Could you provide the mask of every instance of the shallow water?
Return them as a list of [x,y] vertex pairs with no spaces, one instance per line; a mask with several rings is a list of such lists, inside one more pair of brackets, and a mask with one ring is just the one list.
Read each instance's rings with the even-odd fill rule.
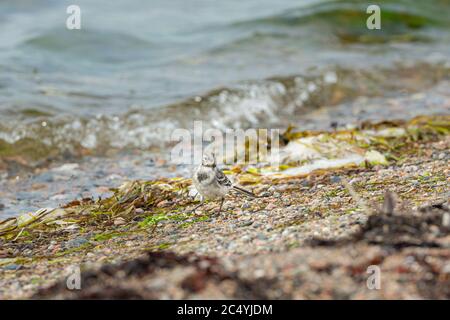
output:
[[[35,168],[57,167],[64,163],[82,162],[74,192],[63,193],[79,197],[83,192],[97,194],[92,179],[100,186],[115,184],[104,178],[115,172],[106,172],[103,178],[98,173],[102,163],[115,163],[124,159],[128,169],[120,172],[122,180],[172,173],[161,168],[153,170],[131,161],[127,157],[147,159],[166,156],[173,128],[192,128],[193,120],[202,120],[205,127],[227,128],[270,127],[286,128],[290,123],[306,129],[329,128],[332,121],[342,125],[359,121],[410,117],[420,114],[449,113],[448,94],[450,90],[450,2],[446,0],[418,1],[378,1],[382,11],[382,30],[376,31],[366,29],[367,3],[359,1],[289,0],[171,1],[76,1],[82,12],[82,30],[65,30],[66,7],[73,2],[50,0],[8,0],[0,2],[0,177],[3,181],[0,192],[4,206],[3,214],[62,203],[64,197],[54,198],[64,184],[55,180],[47,196],[31,189],[40,174]],[[117,155],[131,151],[131,156]],[[13,196],[18,192],[26,192],[21,196]],[[24,170],[32,176],[22,175]]]
[[[196,103],[185,106],[191,100],[197,102],[206,95],[214,98],[202,104],[203,109],[220,109],[214,114],[206,117],[212,126],[249,126],[271,117],[290,103],[293,110],[309,103],[302,86],[296,89],[294,98],[284,96],[284,85],[276,82],[268,86],[264,79],[276,77],[297,76],[304,78],[326,76],[326,72],[338,73],[341,67],[348,69],[347,81],[363,69],[383,66],[396,73],[398,62],[414,64],[421,62],[434,64],[435,72],[439,72],[438,62],[448,62],[450,50],[450,6],[448,1],[380,1],[383,15],[381,31],[371,31],[366,28],[366,3],[359,1],[282,0],[214,1],[130,1],[118,3],[107,1],[78,1],[82,14],[82,30],[65,30],[66,8],[70,1],[10,1],[0,2],[0,113],[0,138],[9,143],[28,137],[60,149],[69,149],[78,145],[92,149],[108,143],[121,148],[132,143],[133,147],[146,148],[163,138],[151,133],[157,128],[169,129],[180,125],[178,120],[194,120]],[[374,70],[372,87],[384,90],[386,75]],[[172,108],[170,113],[162,112],[152,118],[153,110],[181,104],[183,108]],[[249,114],[235,117],[244,110]]]

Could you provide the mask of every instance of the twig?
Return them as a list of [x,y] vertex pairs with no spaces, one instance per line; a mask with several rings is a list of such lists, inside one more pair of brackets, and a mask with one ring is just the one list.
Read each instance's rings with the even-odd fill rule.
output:
[[345,186],[352,197],[359,207],[363,208],[368,214],[373,214],[374,212],[373,210],[369,208],[369,207],[364,200],[359,195],[355,190],[351,184],[344,178],[342,176],[342,182],[344,186]]
[[13,240],[14,241],[16,241],[21,235],[25,229],[26,228],[22,228],[21,230]]

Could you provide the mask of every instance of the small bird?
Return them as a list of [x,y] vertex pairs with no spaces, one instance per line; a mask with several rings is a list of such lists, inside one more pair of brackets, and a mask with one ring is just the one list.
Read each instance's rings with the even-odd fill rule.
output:
[[202,162],[195,171],[193,177],[193,182],[198,192],[202,198],[201,203],[192,210],[194,211],[202,205],[205,198],[212,200],[221,199],[221,205],[220,203],[219,213],[221,212],[225,197],[229,192],[232,189],[251,197],[256,197],[253,193],[235,185],[231,182],[221,170],[217,168],[214,154],[203,153]]

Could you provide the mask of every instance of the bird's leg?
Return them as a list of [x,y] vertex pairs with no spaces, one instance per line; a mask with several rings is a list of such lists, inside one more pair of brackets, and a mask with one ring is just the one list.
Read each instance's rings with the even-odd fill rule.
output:
[[218,213],[219,214],[220,214],[222,209],[225,198],[223,197],[222,196],[220,207]]
[[204,204],[204,201],[201,201],[200,204],[198,204],[192,211],[191,209],[191,213],[193,213],[200,207]]

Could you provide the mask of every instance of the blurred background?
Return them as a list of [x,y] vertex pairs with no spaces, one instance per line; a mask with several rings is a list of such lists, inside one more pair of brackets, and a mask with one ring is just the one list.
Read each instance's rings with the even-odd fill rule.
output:
[[[161,169],[170,144],[170,135],[174,128],[191,128],[193,120],[203,120],[206,127],[226,128],[271,127],[285,128],[291,124],[307,129],[327,129],[368,120],[404,119],[417,114],[449,113],[450,37],[450,0],[415,1],[411,0],[392,1],[256,0],[237,1],[183,0],[122,1],[90,0],[2,0],[0,6],[0,176],[3,182],[0,188],[0,214],[11,215],[20,210],[29,210],[44,205],[53,205],[84,194],[104,194],[100,186],[116,184],[127,178],[142,178],[181,173],[173,168]],[[67,7],[73,3],[81,7],[81,30],[66,30]],[[381,30],[368,30],[366,9],[372,3],[381,7]],[[72,165],[59,167],[59,176],[43,169],[67,163]],[[73,181],[70,190],[63,187],[67,180]],[[37,184],[48,186],[32,189]]]

